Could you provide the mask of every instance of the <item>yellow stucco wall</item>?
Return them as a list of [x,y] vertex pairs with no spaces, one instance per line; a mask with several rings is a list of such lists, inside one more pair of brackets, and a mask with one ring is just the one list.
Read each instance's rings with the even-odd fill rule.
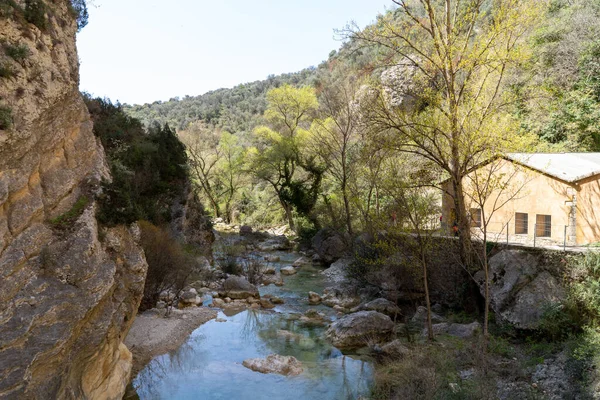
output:
[[600,184],[599,175],[579,182],[579,190],[577,194],[577,240],[578,244],[584,244],[600,242]]
[[[480,175],[483,168],[494,168],[496,176],[512,177],[504,195],[500,195],[498,190],[491,193],[484,208],[489,220],[488,237],[492,240],[502,241],[507,239],[507,223],[508,225],[508,241],[515,242],[531,243],[533,240],[537,215],[551,215],[551,238],[536,238],[540,242],[549,241],[562,244],[565,238],[565,226],[569,226],[567,230],[567,242],[571,244],[585,244],[600,241],[600,208],[600,182],[597,177],[581,185],[567,183],[505,160],[500,160],[492,167],[490,165],[479,168]],[[528,213],[528,235],[515,234],[515,212]],[[451,213],[453,206],[452,197],[446,194],[443,198],[442,210],[446,226],[452,226]],[[571,224],[572,200],[577,197],[577,233],[575,242],[575,229],[570,228]],[[515,197],[493,213],[493,203],[498,199],[498,205],[503,203],[516,192]],[[467,210],[480,207],[466,195]],[[464,178],[465,193],[472,186],[470,178]],[[445,183],[445,189],[452,193],[449,183]],[[473,233],[478,234],[481,230],[473,227]]]

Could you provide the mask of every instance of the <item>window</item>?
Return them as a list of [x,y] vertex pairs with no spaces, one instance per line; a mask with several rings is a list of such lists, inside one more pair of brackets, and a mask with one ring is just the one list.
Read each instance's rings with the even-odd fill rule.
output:
[[470,210],[471,216],[471,227],[476,227],[480,228],[482,225],[482,216],[481,209],[472,209]]
[[536,217],[536,237],[551,237],[551,215],[542,215],[538,214]]
[[517,213],[519,212],[515,213],[515,234],[528,234],[528,214],[526,213]]

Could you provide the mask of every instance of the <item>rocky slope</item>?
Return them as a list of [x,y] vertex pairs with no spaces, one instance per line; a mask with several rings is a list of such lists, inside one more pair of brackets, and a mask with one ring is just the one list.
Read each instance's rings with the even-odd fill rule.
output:
[[[92,132],[92,124],[78,89],[78,59],[75,44],[76,23],[66,0],[55,0],[46,4],[46,27],[42,30],[25,20],[22,9],[24,2],[8,3],[0,16],[0,65],[13,72],[0,76],[0,106],[5,118],[0,130],[0,398],[121,399],[131,368],[131,354],[122,342],[132,322],[141,298],[147,265],[143,253],[137,245],[138,233],[135,226],[100,229],[96,222],[94,195],[100,179],[108,174],[102,149]],[[15,58],[15,49],[22,49]]]

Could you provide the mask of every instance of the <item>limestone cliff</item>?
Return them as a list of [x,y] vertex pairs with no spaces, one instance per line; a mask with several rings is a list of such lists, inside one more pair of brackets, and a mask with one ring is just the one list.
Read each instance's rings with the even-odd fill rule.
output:
[[34,399],[120,399],[129,378],[132,356],[122,342],[131,324],[141,298],[147,265],[143,253],[137,245],[138,233],[135,226],[99,229],[95,216],[95,196],[100,178],[107,175],[102,147],[92,133],[92,124],[78,89],[78,59],[75,43],[76,24],[67,0],[50,0],[46,2],[44,30],[28,22],[23,15],[24,1],[3,2],[0,12],[0,67],[5,69],[0,78],[0,132],[0,398]]

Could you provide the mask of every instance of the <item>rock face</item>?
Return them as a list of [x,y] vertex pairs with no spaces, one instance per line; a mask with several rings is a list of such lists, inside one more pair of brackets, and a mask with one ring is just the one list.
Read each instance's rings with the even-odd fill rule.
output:
[[[142,295],[147,266],[143,253],[138,246],[139,230],[135,226],[104,229],[100,236],[95,214],[96,205],[94,199],[100,179],[108,176],[102,147],[93,135],[90,117],[78,89],[78,58],[75,45],[76,23],[68,8],[68,1],[46,2],[48,27],[44,33],[18,16],[2,17],[0,21],[0,42],[28,47],[28,54],[20,63],[1,53],[0,58],[16,72],[11,78],[0,77],[0,107],[10,110],[10,126],[0,130],[0,398],[121,399],[131,371],[131,354],[122,343],[132,323]],[[59,227],[56,221],[67,213],[71,217],[68,226]]]
[[[565,291],[556,277],[548,271],[548,266],[543,263],[537,255],[521,250],[504,250],[490,259],[489,266],[490,278],[491,306],[494,311],[502,320],[522,329],[533,329],[537,328],[545,306],[550,303],[558,302],[565,298]],[[481,293],[484,294],[484,275],[482,270],[476,274],[475,278],[479,284]]]
[[275,373],[288,376],[293,376],[301,374],[303,370],[301,362],[292,356],[284,356],[273,354],[264,359],[257,358],[244,360],[242,364],[245,367],[257,372],[266,373]]
[[376,342],[386,342],[392,336],[394,328],[394,324],[388,316],[374,311],[363,311],[347,315],[335,321],[327,331],[326,334],[335,346],[339,348],[356,348],[364,346],[368,344],[372,341]]
[[321,261],[327,264],[330,264],[345,255],[348,249],[347,242],[348,244],[350,239],[337,232],[329,229],[322,229],[312,238],[312,246],[319,256]]
[[341,258],[331,264],[331,266],[322,272],[326,276],[329,281],[338,285],[343,284],[347,282],[346,273],[348,267],[352,261],[351,259],[347,258]]
[[249,297],[260,298],[258,290],[254,285],[248,282],[245,278],[237,276],[231,276],[223,282],[223,286],[219,293],[222,298],[228,297],[231,299],[246,299]]

